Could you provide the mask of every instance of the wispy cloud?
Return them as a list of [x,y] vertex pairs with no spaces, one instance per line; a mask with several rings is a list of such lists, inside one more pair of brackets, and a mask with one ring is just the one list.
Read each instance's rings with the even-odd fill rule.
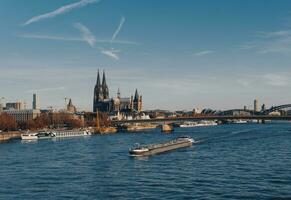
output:
[[83,42],[84,40],[85,39],[74,37],[69,37],[59,36],[49,35],[45,35],[29,34],[20,34],[22,35],[17,35],[18,37],[31,39],[35,39],[50,40],[55,40],[68,41],[72,41]]
[[288,77],[282,75],[276,74],[264,74],[262,78],[264,79],[266,83],[272,86],[286,86],[290,84],[290,81]]
[[58,87],[48,88],[43,88],[35,89],[27,90],[26,93],[42,92],[57,91],[62,91],[66,89],[66,87],[62,86]]
[[253,80],[245,77],[243,78],[237,79],[237,83],[242,86],[244,87],[248,87],[250,85],[255,81]]
[[35,16],[28,20],[24,23],[23,22],[23,26],[25,26],[42,20],[55,17],[62,14],[67,13],[75,9],[83,7],[89,4],[100,2],[100,0],[81,0],[81,1],[74,3],[63,6],[51,12],[46,13],[41,15]]
[[74,26],[76,28],[82,33],[82,37],[84,41],[86,41],[91,47],[95,47],[94,46],[96,42],[96,41],[95,37],[87,27],[80,23],[75,23]]
[[247,44],[239,45],[239,49],[242,50],[249,50],[257,48],[257,45],[252,43],[245,43]]
[[[114,50],[113,48],[109,50],[108,50],[101,48],[99,49],[101,49],[101,53],[108,56],[113,59],[118,60],[120,59],[119,55],[117,53],[121,51],[119,50]],[[121,30],[125,21],[125,17],[121,17],[120,22],[117,28],[113,34],[111,39],[110,43],[113,43]]]
[[[78,37],[62,36],[50,35],[46,35],[28,34],[20,34],[22,35],[17,35],[17,37],[25,38],[30,39],[51,40],[70,41],[77,42],[83,42],[85,41],[84,38]],[[111,40],[109,39],[96,39],[95,43],[103,43],[105,44],[110,43],[117,44],[134,45],[140,45],[140,43],[135,42],[131,41],[121,40],[115,40],[111,42]]]
[[290,54],[291,52],[291,29],[288,29],[284,30],[280,30],[269,32],[262,32],[264,31],[255,32],[255,36],[256,38],[254,41],[241,45],[240,49],[243,50],[252,50],[258,53],[265,54],[269,53],[273,53]]
[[121,51],[117,50],[101,50],[101,53],[110,57],[111,58],[116,59],[114,60],[119,60],[120,59],[118,54],[117,53]]
[[212,50],[204,50],[206,51],[202,51],[194,53],[194,56],[202,56],[213,53],[215,52]]
[[243,85],[241,86],[247,87],[252,86],[250,87],[261,85],[266,85],[276,87],[283,87],[290,86],[291,82],[290,78],[286,75],[284,75],[277,73],[278,74],[272,73],[265,73],[267,74],[251,75],[240,77],[237,80],[238,84]]
[[125,17],[121,17],[120,22],[116,30],[112,36],[111,41],[112,43],[118,35],[123,26],[123,25],[125,21]]

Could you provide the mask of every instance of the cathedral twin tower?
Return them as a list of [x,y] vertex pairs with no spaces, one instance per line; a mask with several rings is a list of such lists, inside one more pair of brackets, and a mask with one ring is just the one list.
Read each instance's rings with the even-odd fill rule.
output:
[[105,73],[103,70],[103,74],[102,83],[101,85],[99,70],[98,69],[97,80],[94,90],[94,102],[97,102],[102,101],[106,99],[109,99],[109,92],[108,87],[106,81]]
[[105,73],[103,70],[102,84],[101,82],[99,70],[98,69],[96,85],[94,89],[93,110],[93,112],[97,112],[97,110],[103,112],[111,113],[112,112],[140,112],[142,109],[142,96],[138,94],[137,89],[135,92],[135,97],[131,96],[131,98],[121,98],[119,89],[118,88],[118,93],[116,98],[115,99],[109,98],[109,90],[106,81]]

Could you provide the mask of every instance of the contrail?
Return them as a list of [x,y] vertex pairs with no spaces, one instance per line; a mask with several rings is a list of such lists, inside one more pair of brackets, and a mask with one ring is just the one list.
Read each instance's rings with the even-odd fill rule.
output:
[[113,42],[119,33],[125,21],[125,17],[121,17],[121,19],[118,27],[114,33],[111,39],[111,42]]
[[[63,36],[53,35],[47,35],[29,34],[22,34],[18,35],[15,35],[18,37],[30,39],[55,40],[65,41],[82,42],[84,41],[84,38],[78,37]],[[139,45],[141,44],[133,41],[121,40],[115,40],[111,42],[111,38],[107,39],[96,39],[96,43],[113,44],[117,44],[134,45]]]
[[74,9],[80,8],[85,6],[89,4],[96,3],[100,2],[100,0],[81,0],[81,1],[74,3],[63,6],[51,12],[36,16],[33,17],[24,23],[23,26],[29,25],[29,24],[37,22],[48,18],[52,18],[59,15],[72,11]]
[[110,57],[111,58],[116,59],[114,60],[119,60],[119,55],[117,53],[120,51],[116,50],[101,50],[101,53]]
[[94,46],[96,42],[96,41],[95,37],[87,27],[80,23],[75,23],[74,26],[76,28],[82,33],[82,37],[84,40],[85,41],[92,47],[94,47]]

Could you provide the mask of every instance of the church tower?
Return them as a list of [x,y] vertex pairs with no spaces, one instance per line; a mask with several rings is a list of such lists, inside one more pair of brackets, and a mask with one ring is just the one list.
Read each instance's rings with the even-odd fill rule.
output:
[[103,101],[103,97],[102,86],[100,80],[100,76],[99,71],[98,69],[97,75],[97,79],[96,84],[94,90],[93,108],[93,112],[96,112],[97,110],[98,103],[101,101]]
[[141,112],[142,108],[142,96],[138,94],[138,93],[137,89],[136,89],[133,101],[133,110],[138,111],[136,112]]
[[67,112],[71,113],[75,113],[77,111],[76,107],[72,104],[72,101],[70,97],[69,102],[67,105]]
[[102,86],[103,95],[103,99],[109,99],[109,90],[106,82],[105,71],[103,71]]

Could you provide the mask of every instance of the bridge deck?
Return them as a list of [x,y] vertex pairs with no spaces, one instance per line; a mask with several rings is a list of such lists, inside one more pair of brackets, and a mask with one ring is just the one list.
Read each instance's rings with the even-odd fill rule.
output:
[[116,125],[120,124],[129,123],[150,123],[169,122],[175,122],[190,121],[209,120],[222,120],[220,121],[227,120],[280,120],[291,121],[291,116],[278,116],[260,115],[254,115],[250,116],[201,116],[189,117],[163,118],[146,119],[128,120],[115,120],[111,122]]

